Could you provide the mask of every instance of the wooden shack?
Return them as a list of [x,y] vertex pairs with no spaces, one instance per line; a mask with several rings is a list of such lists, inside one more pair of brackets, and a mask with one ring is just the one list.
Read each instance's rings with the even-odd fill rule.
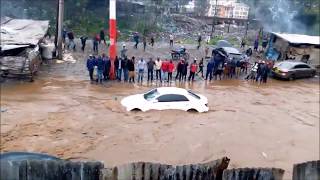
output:
[[39,43],[44,37],[48,30],[49,26],[49,21],[43,21],[35,20],[23,19],[1,18],[1,35],[0,58],[0,73],[2,77],[11,76],[26,76],[33,80],[33,75],[37,72],[39,67],[41,63],[41,59]]
[[289,34],[275,33],[271,33],[271,34],[266,56],[268,59],[277,60],[291,60],[301,61],[312,65],[319,68],[320,66],[320,36],[314,36],[295,34]]

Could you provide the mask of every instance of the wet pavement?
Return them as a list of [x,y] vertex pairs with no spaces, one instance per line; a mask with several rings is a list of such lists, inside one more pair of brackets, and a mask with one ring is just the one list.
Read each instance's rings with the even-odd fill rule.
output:
[[[47,153],[68,159],[96,160],[104,162],[107,167],[134,161],[148,161],[174,164],[195,163],[205,162],[227,156],[232,159],[228,168],[247,167],[276,167],[285,169],[287,178],[291,176],[293,164],[305,161],[319,159],[319,78],[305,80],[289,81],[270,80],[267,85],[259,85],[255,83],[242,80],[226,80],[209,82],[199,81],[192,83],[182,83],[146,84],[141,85],[113,82],[109,82],[102,85],[91,84],[87,79],[83,56],[79,54],[74,54],[75,61],[67,61],[43,67],[36,81],[32,83],[24,81],[11,81],[1,84],[1,109],[6,109],[1,115],[1,151],[33,151]],[[208,113],[192,113],[177,111],[126,112],[120,103],[121,99],[128,95],[145,92],[151,88],[168,85],[187,88],[204,95],[208,98],[210,109]]]

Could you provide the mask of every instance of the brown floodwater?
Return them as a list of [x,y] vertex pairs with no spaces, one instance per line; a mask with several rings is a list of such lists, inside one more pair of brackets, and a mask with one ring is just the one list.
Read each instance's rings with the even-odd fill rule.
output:
[[[306,161],[319,159],[319,84],[317,78],[307,80],[287,81],[271,80],[265,85],[260,85],[242,80],[225,80],[208,83],[204,81],[198,81],[194,83],[173,83],[169,85],[192,89],[196,92],[204,95],[208,98],[210,111],[206,113],[192,113],[177,111],[126,112],[120,104],[122,98],[132,94],[144,92],[151,88],[162,85],[156,83],[139,85],[114,82],[101,85],[92,84],[87,80],[86,73],[83,67],[84,61],[78,62],[65,62],[44,67],[35,82],[15,81],[6,82],[1,85],[1,111],[1,151],[33,151],[47,153],[67,159],[94,160],[103,161],[107,167],[135,161],[148,161],[174,164],[197,163],[207,162],[225,156],[231,158],[229,168],[248,167],[278,167],[286,170],[286,179],[291,177],[293,164]],[[166,82],[163,86],[169,86]]]

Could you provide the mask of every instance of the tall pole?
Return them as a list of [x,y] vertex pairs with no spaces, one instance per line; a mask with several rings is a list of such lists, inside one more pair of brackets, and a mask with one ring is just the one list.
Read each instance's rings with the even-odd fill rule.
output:
[[63,57],[62,52],[62,30],[63,22],[64,6],[64,0],[59,0],[58,11],[58,16],[57,21],[58,19],[57,32],[58,37],[57,40],[57,45],[58,59],[61,60],[62,60]]
[[116,23],[116,0],[110,0],[109,7],[109,25],[110,43],[109,53],[111,64],[110,75],[110,79],[115,79],[115,73],[114,64],[115,58],[117,54],[116,43],[117,37],[116,39],[117,34]]
[[230,31],[230,26],[232,18],[233,20],[233,12],[234,14],[233,9],[234,11],[233,5],[231,6],[231,10],[232,16],[231,14],[231,19],[230,21],[230,17],[229,19],[228,30],[228,34]]
[[217,0],[215,2],[215,6],[213,19],[212,24],[211,37],[213,37],[213,34],[215,30],[216,15],[217,11]]
[[250,9],[249,7],[248,13],[246,26],[245,37],[247,37],[248,30],[250,21]]

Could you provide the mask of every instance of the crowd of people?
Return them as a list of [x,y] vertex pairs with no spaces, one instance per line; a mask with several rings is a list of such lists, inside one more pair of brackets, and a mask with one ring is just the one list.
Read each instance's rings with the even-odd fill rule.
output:
[[[194,81],[196,76],[203,80],[216,80],[238,78],[245,76],[245,80],[250,80],[266,84],[268,76],[273,65],[271,62],[259,61],[252,64],[249,63],[249,57],[253,55],[253,51],[250,47],[245,51],[244,55],[241,59],[229,58],[226,54],[222,53],[218,50],[213,50],[211,58],[209,55],[209,48],[205,48],[205,56],[198,62],[197,58],[190,61],[181,57],[176,63],[173,59],[160,59],[159,57],[155,60],[151,58],[147,59],[141,58],[136,60],[134,56],[130,58],[126,57],[127,49],[124,43],[120,53],[120,57],[116,57],[114,64],[114,69],[116,80],[132,83],[142,83],[146,72],[147,76],[147,81],[151,82],[155,80],[161,82],[184,81]],[[90,55],[87,61],[87,68],[89,72],[90,80],[99,83],[110,79],[111,62],[109,57],[104,54],[101,55]],[[102,30],[93,37],[93,53],[98,54],[98,45],[102,43],[108,45],[105,38],[104,30]],[[64,29],[63,36],[64,42],[67,36],[68,38],[67,48],[75,50],[74,35],[72,31],[65,31]],[[137,33],[133,33],[134,48],[137,49],[140,39],[140,35]],[[82,46],[81,48],[84,52],[88,37],[84,36],[80,37]],[[143,35],[142,39],[144,52],[146,50],[147,42],[147,37]],[[174,39],[172,33],[169,37],[169,43],[170,47],[173,47]],[[197,49],[201,47],[202,38],[200,33],[197,39],[198,44]],[[256,39],[253,45],[254,51],[258,50],[259,41]],[[149,45],[154,46],[155,40],[153,36],[151,36]],[[264,36],[262,46],[265,49],[267,37]],[[244,48],[246,44],[244,38],[241,43],[241,48]],[[96,79],[94,79],[94,72],[96,69]],[[206,72],[204,72],[204,66],[206,68]],[[205,59],[207,62],[206,66],[205,66]],[[172,77],[175,72],[175,78]]]
[[[195,58],[189,65],[189,61],[182,59],[175,63],[174,63],[172,59],[167,59],[161,60],[159,57],[155,59],[151,58],[147,60],[143,58],[137,59],[134,57],[128,58],[125,54],[125,45],[121,52],[121,56],[116,58],[114,62],[114,68],[115,76],[118,81],[122,81],[132,83],[139,82],[137,83],[142,83],[146,74],[148,83],[154,81],[163,82],[172,82],[173,80],[181,82],[189,81],[190,82],[195,81],[195,76],[199,77],[198,79],[209,81],[216,80],[228,79],[245,77],[246,80],[250,80],[262,83],[266,83],[269,74],[273,64],[268,62],[262,61],[255,62],[254,64],[250,64],[248,56],[245,55],[243,59],[228,58],[222,53],[216,50],[213,50],[212,57],[208,60],[205,74],[204,71],[205,63],[203,57],[199,62]],[[99,83],[110,79],[111,62],[108,56],[102,53],[102,56],[96,56],[90,55],[87,61],[87,68],[89,72],[90,80]],[[96,66],[96,70],[97,78],[92,77]],[[176,73],[175,78],[173,78],[173,73]]]

